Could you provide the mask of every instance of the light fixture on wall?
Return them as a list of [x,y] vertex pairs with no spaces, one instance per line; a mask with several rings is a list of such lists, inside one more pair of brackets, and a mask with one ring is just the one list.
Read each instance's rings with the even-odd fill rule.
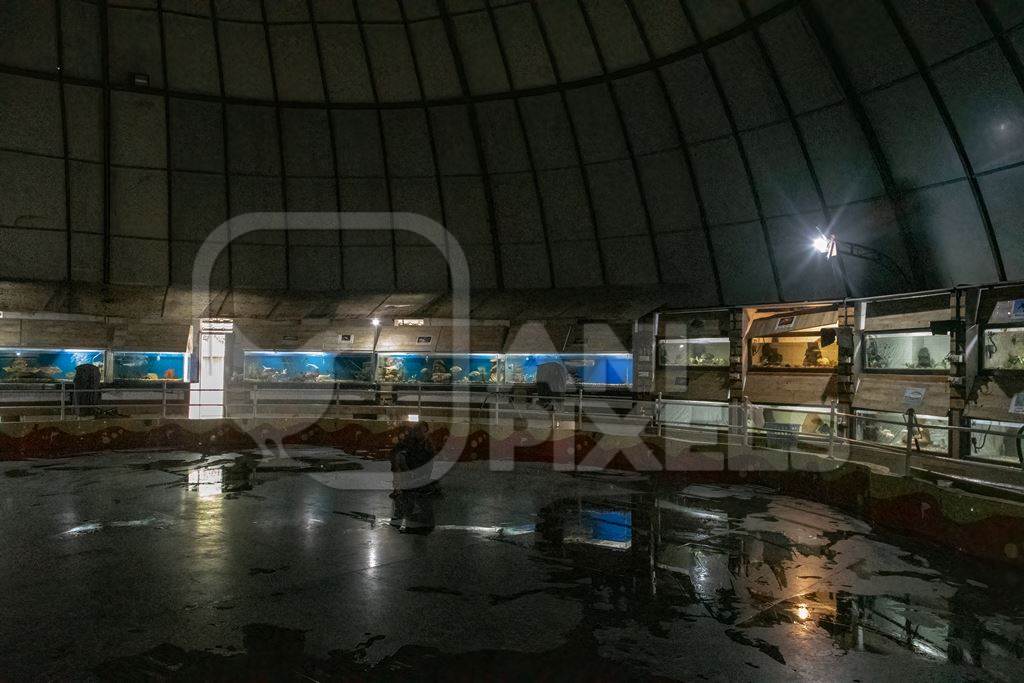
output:
[[371,324],[376,327],[380,327],[381,322],[379,318],[374,318],[371,320]]
[[140,87],[148,87],[150,84],[150,79],[148,74],[142,73],[132,73],[131,76],[133,85]]
[[840,276],[847,291],[851,291],[842,260],[838,256],[847,256],[873,262],[882,266],[899,276],[902,286],[913,289],[915,283],[893,258],[882,252],[867,246],[852,242],[839,240],[835,233],[824,233],[819,227],[815,227],[816,235],[812,238],[811,246],[814,251],[825,256],[828,261],[835,257]]

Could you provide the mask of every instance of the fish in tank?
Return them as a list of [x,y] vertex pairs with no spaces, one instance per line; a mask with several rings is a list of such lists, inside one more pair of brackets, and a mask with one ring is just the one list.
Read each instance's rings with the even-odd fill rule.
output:
[[104,353],[100,350],[60,350],[38,349],[0,349],[0,382],[47,382],[70,381],[74,379],[77,366],[84,364],[93,364],[102,370]]
[[243,376],[246,381],[298,383],[349,382],[368,382],[372,380],[373,367],[371,354],[338,354],[323,352],[248,352],[244,353]]
[[186,354],[182,352],[113,352],[113,369],[115,381],[179,382],[187,380],[187,364]]
[[560,363],[565,367],[571,384],[626,386],[631,385],[632,369],[632,357],[628,354],[514,354],[506,357],[505,370],[505,379],[513,384],[532,384],[536,382],[537,368],[546,363]]
[[406,353],[407,354],[382,354],[378,360],[378,381],[387,384],[480,384],[497,383],[501,381],[501,363],[499,358],[489,354],[471,354],[467,356],[455,356]]

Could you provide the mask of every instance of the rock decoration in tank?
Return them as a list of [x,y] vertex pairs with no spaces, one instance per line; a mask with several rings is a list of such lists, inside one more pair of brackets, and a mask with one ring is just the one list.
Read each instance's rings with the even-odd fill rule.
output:
[[782,367],[784,359],[781,353],[773,343],[766,343],[761,345],[760,350],[755,352],[760,358],[760,365],[764,367]]
[[63,372],[59,367],[53,366],[35,366],[29,362],[27,358],[18,357],[13,360],[9,366],[3,368],[5,375],[5,379],[9,381],[39,381],[52,380]]
[[402,360],[396,357],[389,356],[384,359],[383,364],[380,381],[384,383],[392,383],[403,382],[405,375]]
[[24,350],[10,349],[0,349],[0,382],[20,382],[27,383],[72,381],[75,376],[75,370],[79,365],[91,364],[103,371],[103,351]]
[[931,352],[926,346],[918,350],[915,361],[905,365],[910,369],[933,369],[948,368],[949,364],[948,356],[940,359],[936,361],[931,354]]
[[707,349],[706,345],[700,344],[695,344],[692,348],[688,360],[688,364],[694,366],[723,366],[727,365],[727,359],[716,355]]
[[[872,339],[867,346],[866,355],[866,366],[869,368],[886,368],[891,367],[891,359],[881,353],[876,340]],[[885,350],[889,350],[888,346]]]

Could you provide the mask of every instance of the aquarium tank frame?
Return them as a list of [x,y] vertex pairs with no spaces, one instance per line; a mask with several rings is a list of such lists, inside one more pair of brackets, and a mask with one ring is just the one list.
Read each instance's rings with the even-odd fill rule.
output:
[[[802,330],[793,330],[749,337],[746,346],[748,372],[788,372],[828,374],[837,372],[838,364],[838,341],[826,346],[821,345],[821,330],[835,328],[835,325],[827,325],[819,328],[809,328]],[[764,345],[769,344],[781,344],[785,341],[760,342],[757,340],[788,339],[797,339],[805,338],[802,343],[810,343],[816,340],[819,356],[824,358],[824,352],[826,348],[836,347],[837,360],[832,365],[764,365],[755,361],[755,354],[754,347],[755,343]]]
[[511,387],[523,387],[535,385],[535,379],[531,381],[515,382],[510,379],[509,361],[517,358],[532,357],[550,357],[555,358],[561,363],[566,364],[567,360],[571,361],[577,359],[620,359],[626,361],[628,364],[626,381],[620,383],[598,382],[575,382],[570,372],[569,383],[569,388],[606,387],[620,389],[631,389],[634,384],[634,376],[635,366],[633,354],[626,352],[617,353],[609,352],[594,353],[574,352],[541,352],[531,353],[518,352],[514,353],[506,353],[503,358],[504,374],[504,385]]
[[[656,343],[657,357],[657,367],[666,368],[724,369],[728,369],[730,362],[730,340],[728,336],[717,336],[719,337],[667,338],[658,339]],[[695,345],[725,345],[725,355],[722,363],[689,363],[690,356],[689,349],[687,347],[687,363],[662,363],[662,345],[677,344],[688,347]]]
[[[127,384],[140,383],[148,385],[163,384],[185,384],[190,382],[190,353],[183,351],[136,351],[112,350],[108,352],[109,357],[110,381],[116,384]],[[168,356],[181,357],[180,370],[181,374],[179,378],[161,378],[153,379],[117,377],[117,360],[118,356],[155,356],[158,362],[162,356]]]
[[[59,348],[23,347],[0,347],[0,356],[6,356],[13,352],[15,358],[23,357],[23,354],[52,354],[60,356],[71,354],[96,354],[100,356],[99,363],[93,363],[101,367],[101,372],[105,375],[108,361],[106,349]],[[63,368],[56,366],[45,366],[47,369],[51,367],[58,370],[62,370],[65,376],[59,377],[53,376],[46,378],[34,379],[30,378],[20,379],[0,379],[0,385],[31,384],[35,385],[69,383],[73,381],[73,377],[66,376],[70,372],[80,363]],[[7,374],[7,369],[0,367],[0,373]],[[32,369],[27,365],[24,372]],[[36,374],[48,374],[42,372]]]
[[[504,381],[505,358],[503,354],[483,352],[455,353],[451,352],[414,351],[394,351],[378,352],[376,356],[374,377],[378,384],[399,387],[427,386],[438,387],[464,386],[469,387],[500,387]],[[451,361],[456,359],[467,363],[468,369],[458,366],[464,373],[465,380],[461,379],[454,381],[425,381],[421,379],[406,379],[400,380],[386,379],[385,369],[384,365],[389,358],[416,359],[416,365],[421,368],[418,374],[427,371],[427,366],[439,361],[445,362],[443,374],[450,373],[453,366]],[[477,371],[468,365],[474,358],[486,359],[486,363],[478,367],[487,369],[487,378],[475,381],[467,378]],[[497,361],[498,378],[493,382],[489,381],[492,361]]]
[[[860,353],[863,372],[874,374],[890,374],[940,375],[949,373],[950,338],[948,334],[932,334],[929,330],[913,329],[907,330],[884,330],[874,331],[866,330],[862,332]],[[870,340],[881,337],[928,337],[943,338],[945,342],[945,354],[940,358],[933,359],[936,367],[910,367],[906,366],[882,367],[872,366],[869,359],[870,347]]]
[[1023,352],[1013,357],[1015,359],[1011,366],[992,366],[988,364],[989,352],[990,345],[994,343],[989,334],[1004,334],[1019,331],[1024,342],[1024,321],[1013,321],[1015,322],[988,325],[984,327],[979,335],[979,362],[980,370],[987,373],[1024,373],[1024,343],[1020,344]]
[[[315,385],[324,386],[341,384],[346,385],[371,385],[375,382],[376,362],[376,354],[372,351],[357,351],[353,350],[337,351],[309,350],[286,350],[242,349],[242,370],[241,377],[236,381],[243,384],[269,384],[291,386],[308,386]],[[277,358],[294,356],[323,358],[331,367],[332,379],[323,381],[305,381],[298,379],[277,380],[270,378],[248,378],[248,359],[255,356],[266,356]],[[333,368],[338,358],[363,358],[363,363],[370,362],[373,371],[368,379],[338,379]]]

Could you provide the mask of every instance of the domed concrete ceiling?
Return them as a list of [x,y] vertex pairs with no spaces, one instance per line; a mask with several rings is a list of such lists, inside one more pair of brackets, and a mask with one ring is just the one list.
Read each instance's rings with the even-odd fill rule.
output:
[[[817,228],[886,255],[882,260],[842,259],[851,292],[872,293],[1024,278],[1024,3],[1017,0],[281,0],[6,0],[0,4],[0,279],[130,285],[188,285],[196,247],[227,217],[255,211],[403,211],[421,213],[443,223],[468,255],[476,289],[550,289],[644,285],[679,291],[692,306],[843,296],[837,269],[809,247]],[[448,285],[444,255],[409,232],[315,232],[282,222],[278,228],[233,240],[218,264],[217,283],[227,287],[330,291],[443,291]]]

